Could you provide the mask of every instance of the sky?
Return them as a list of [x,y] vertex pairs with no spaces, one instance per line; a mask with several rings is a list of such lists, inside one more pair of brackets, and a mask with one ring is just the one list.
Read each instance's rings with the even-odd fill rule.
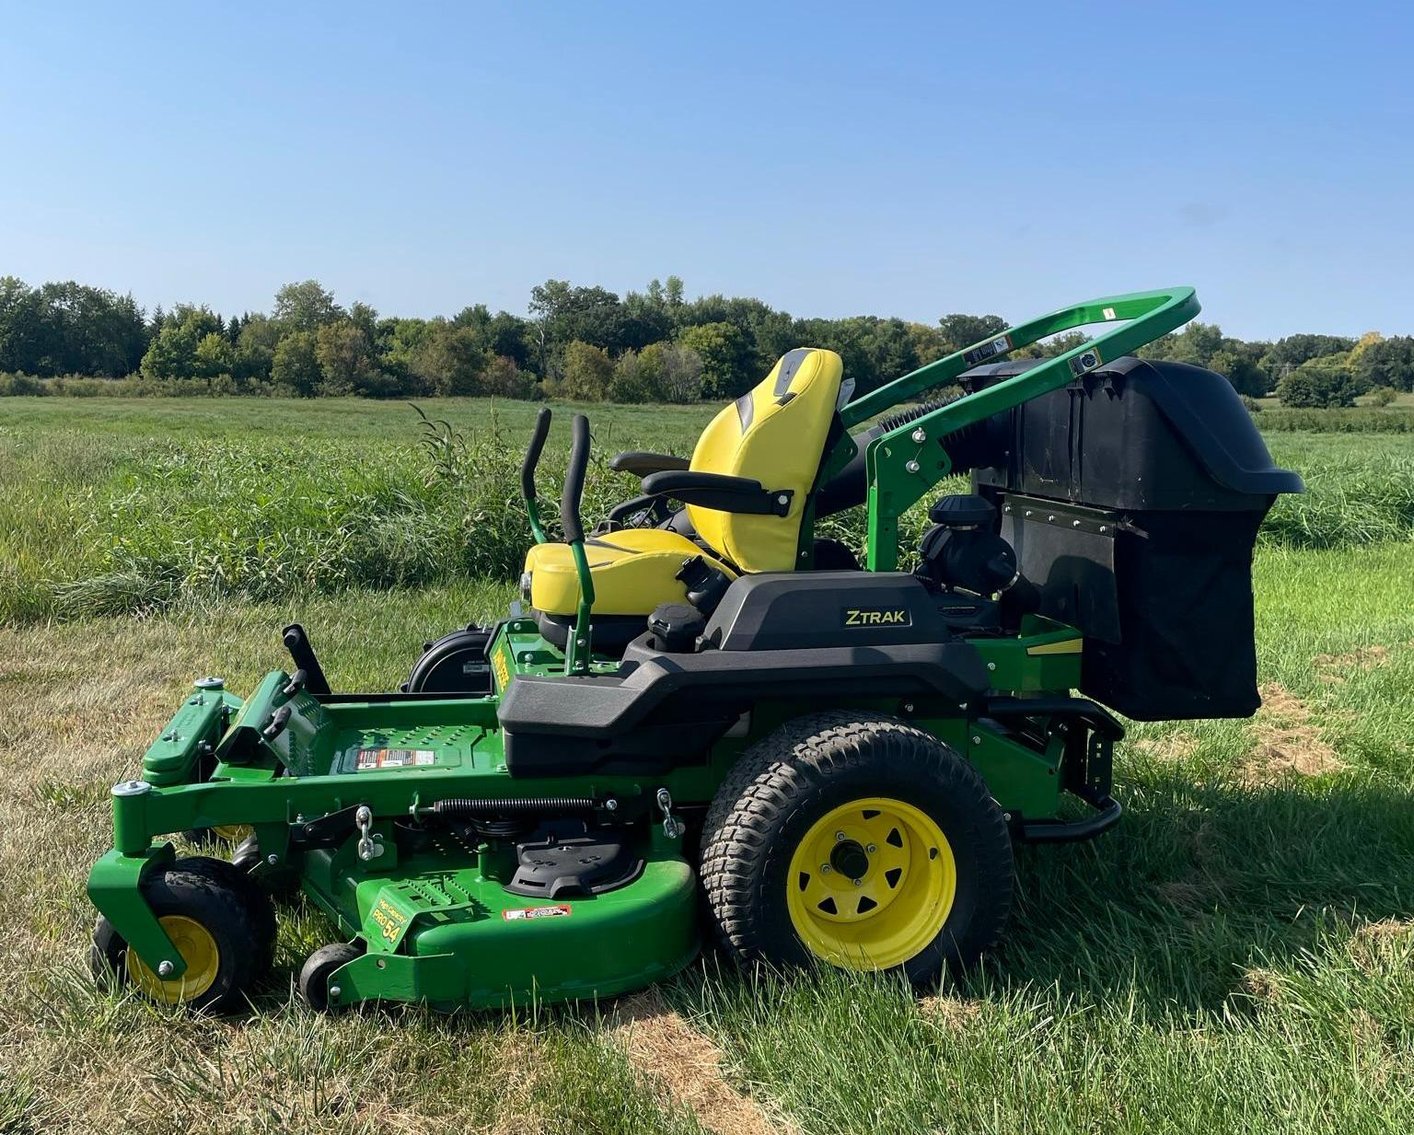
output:
[[713,4],[21,4],[0,0],[0,271],[35,283],[66,278],[132,293],[143,306],[202,301],[225,313],[268,309],[280,284],[315,277],[346,303],[362,299],[386,315],[449,315],[476,301],[523,314],[533,285],[553,277],[624,292],[676,273],[689,294],[753,295],[798,316],[891,315],[931,322],[946,312],[995,312],[1016,321],[1095,296],[1187,284],[1197,287],[1206,319],[1245,339],[1304,331],[1414,333],[1414,9],[1400,1],[1323,3]]

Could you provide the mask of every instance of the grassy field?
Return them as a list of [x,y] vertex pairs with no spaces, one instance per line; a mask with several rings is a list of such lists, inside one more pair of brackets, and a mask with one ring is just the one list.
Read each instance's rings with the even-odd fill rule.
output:
[[[437,403],[467,443],[419,446],[417,418],[406,406],[335,402],[12,400],[0,411],[0,841],[0,890],[10,901],[0,948],[0,1131],[578,1131],[1023,1132],[1406,1131],[1414,1097],[1414,435],[1274,433],[1273,452],[1308,478],[1309,496],[1279,505],[1257,554],[1256,593],[1264,708],[1252,721],[1136,726],[1116,760],[1126,822],[1092,846],[1020,849],[1019,900],[1004,945],[980,972],[921,1001],[887,981],[823,974],[768,988],[723,971],[711,955],[665,989],[606,1006],[445,1017],[405,1008],[323,1019],[290,997],[290,974],[329,933],[317,914],[298,907],[283,920],[276,969],[249,1021],[195,1020],[92,989],[83,964],[92,914],[82,890],[88,865],[109,844],[107,786],[130,772],[194,675],[218,671],[239,691],[285,660],[277,629],[293,616],[310,628],[336,686],[395,686],[426,636],[503,609],[526,529],[509,501],[532,406]],[[591,407],[599,456],[632,446],[685,452],[710,410]],[[542,475],[546,495],[557,492],[567,422],[563,413]],[[592,509],[633,487],[600,465],[591,482]]]

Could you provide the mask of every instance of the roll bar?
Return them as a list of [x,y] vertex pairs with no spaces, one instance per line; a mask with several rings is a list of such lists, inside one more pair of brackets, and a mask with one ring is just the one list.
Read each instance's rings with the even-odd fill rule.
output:
[[935,443],[959,430],[1058,388],[1181,327],[1202,310],[1192,287],[1104,297],[1062,309],[1021,324],[919,368],[845,406],[839,413],[845,428],[852,427],[930,389],[950,383],[971,367],[995,360],[1053,335],[1092,324],[1119,323],[1091,340],[1012,377],[973,392],[872,439],[865,452],[868,490],[868,569],[894,571],[898,560],[898,517],[952,471],[945,448]]

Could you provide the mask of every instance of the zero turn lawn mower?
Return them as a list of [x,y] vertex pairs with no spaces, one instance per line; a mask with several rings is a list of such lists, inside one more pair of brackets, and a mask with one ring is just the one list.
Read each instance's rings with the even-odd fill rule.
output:
[[[1257,707],[1250,562],[1259,525],[1278,494],[1302,491],[1299,477],[1275,467],[1247,412],[1224,377],[1192,366],[1129,355],[1199,312],[1191,288],[1097,299],[1021,324],[855,398],[835,352],[798,348],[707,426],[690,457],[619,453],[611,467],[641,478],[641,490],[587,534],[579,510],[590,446],[588,420],[577,414],[560,511],[564,542],[550,541],[540,520],[534,477],[551,416],[541,409],[522,472],[533,536],[522,580],[526,601],[493,627],[469,627],[434,643],[399,693],[334,693],[301,627],[283,632],[293,662],[241,699],[215,678],[201,679],[144,757],[141,776],[113,787],[114,846],[91,870],[95,971],[157,1001],[216,1011],[236,1010],[273,959],[275,892],[297,886],[337,929],[338,940],[308,957],[298,987],[312,1006],[335,1009],[374,999],[475,1007],[610,996],[666,978],[692,961],[707,930],[743,966],[815,964],[900,972],[919,985],[975,960],[1004,929],[1012,894],[1014,844],[1090,839],[1120,819],[1110,782],[1121,714],[1140,720],[1249,716]],[[971,492],[936,498],[914,571],[899,571],[899,517],[950,474],[971,471]],[[815,533],[820,518],[860,505],[867,509],[866,560]],[[167,834],[249,832],[231,859],[177,856]],[[1054,334],[1105,323],[1098,336],[1053,358],[1006,361],[1009,354]],[[917,401],[942,386],[961,386],[961,398]]]

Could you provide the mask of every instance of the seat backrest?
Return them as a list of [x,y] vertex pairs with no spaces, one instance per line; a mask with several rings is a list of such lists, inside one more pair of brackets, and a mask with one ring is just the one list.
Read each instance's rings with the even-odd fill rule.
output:
[[800,348],[784,354],[763,382],[720,412],[701,435],[692,456],[690,469],[756,479],[768,490],[794,492],[788,516],[735,514],[688,504],[689,518],[700,538],[745,572],[792,570],[796,564],[801,523],[810,492],[815,484],[840,391],[843,367],[840,355],[825,349]]

